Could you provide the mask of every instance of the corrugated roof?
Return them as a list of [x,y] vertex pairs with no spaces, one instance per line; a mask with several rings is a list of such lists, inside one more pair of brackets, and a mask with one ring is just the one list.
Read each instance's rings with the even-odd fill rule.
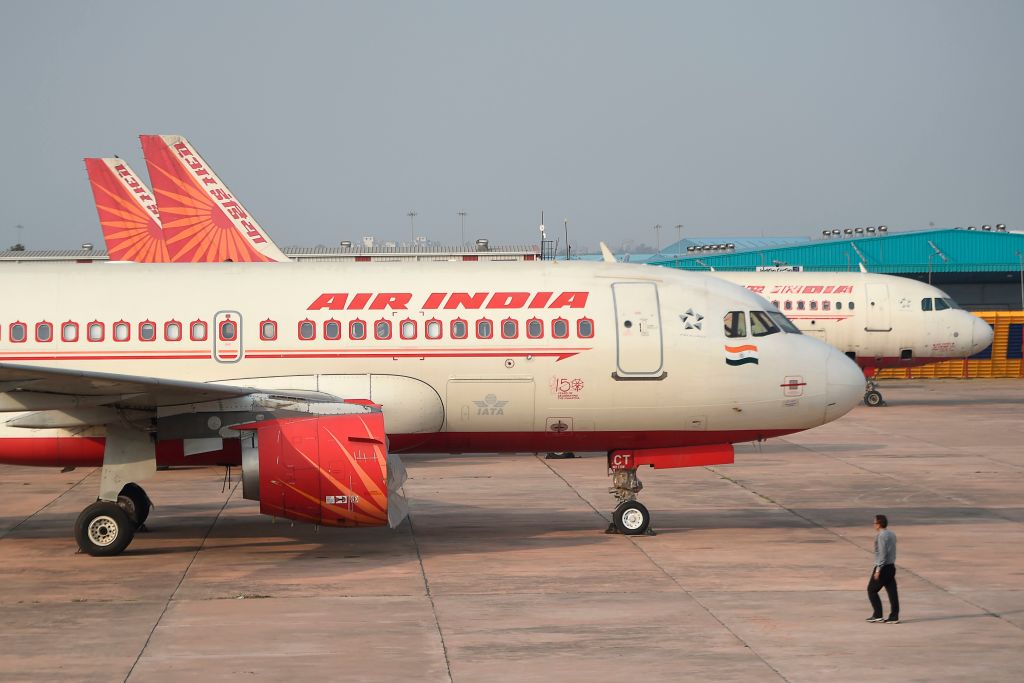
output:
[[724,270],[753,270],[760,266],[785,265],[800,266],[809,271],[830,271],[857,270],[861,262],[869,272],[886,273],[920,273],[1018,271],[1024,258],[1024,233],[973,231],[957,229],[941,229],[900,233],[889,233],[883,236],[813,240],[800,244],[753,250],[718,252],[687,252],[676,257],[667,256],[655,258],[649,262],[683,269],[702,270],[713,268]]

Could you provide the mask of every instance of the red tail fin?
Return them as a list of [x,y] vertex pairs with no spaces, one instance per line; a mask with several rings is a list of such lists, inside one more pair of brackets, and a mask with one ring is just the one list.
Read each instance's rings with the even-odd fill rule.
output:
[[164,135],[141,135],[140,139],[162,218],[167,247],[173,261],[203,262],[220,261],[290,261],[277,247],[184,137]]
[[116,158],[86,158],[85,163],[110,259],[140,262],[166,262],[170,261],[159,219],[159,215],[153,194],[123,160]]

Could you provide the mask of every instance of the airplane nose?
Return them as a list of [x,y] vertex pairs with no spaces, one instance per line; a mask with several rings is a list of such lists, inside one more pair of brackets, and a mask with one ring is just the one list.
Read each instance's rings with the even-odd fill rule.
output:
[[865,379],[862,371],[857,364],[837,349],[833,349],[827,359],[827,382],[825,418],[826,422],[837,419],[851,410],[860,402],[863,397],[865,389]]
[[994,335],[993,328],[981,318],[972,315],[973,320],[972,325],[972,332],[971,355],[978,353],[989,347],[992,343]]

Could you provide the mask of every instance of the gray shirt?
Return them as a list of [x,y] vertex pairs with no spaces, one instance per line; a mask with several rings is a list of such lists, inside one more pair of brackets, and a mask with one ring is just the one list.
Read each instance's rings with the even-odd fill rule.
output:
[[896,534],[892,531],[887,529],[883,529],[876,534],[875,543],[875,566],[880,567],[887,564],[895,564],[896,556]]

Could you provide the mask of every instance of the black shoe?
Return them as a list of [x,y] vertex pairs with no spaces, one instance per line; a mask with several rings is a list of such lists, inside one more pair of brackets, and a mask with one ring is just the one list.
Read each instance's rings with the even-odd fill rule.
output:
[[895,617],[891,616],[890,617],[885,619],[883,623],[892,624],[896,624],[900,623],[899,618],[898,616]]
[[868,618],[867,617],[866,621],[872,623],[879,623],[885,621],[885,619],[881,616],[872,616]]

